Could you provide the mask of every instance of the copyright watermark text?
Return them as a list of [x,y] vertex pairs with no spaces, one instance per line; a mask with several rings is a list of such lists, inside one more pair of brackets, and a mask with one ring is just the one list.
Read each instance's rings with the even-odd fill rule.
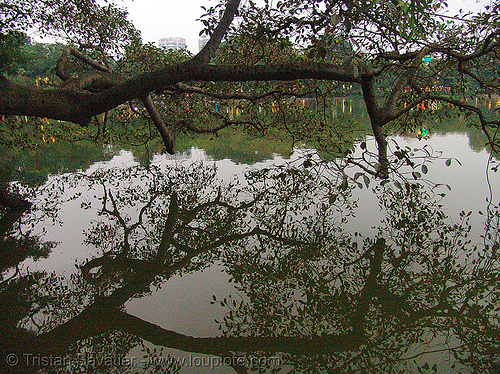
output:
[[254,368],[263,367],[272,367],[276,368],[282,365],[281,357],[277,356],[271,357],[250,357],[230,355],[221,357],[215,356],[199,356],[191,354],[177,357],[171,356],[159,356],[142,358],[121,356],[105,355],[95,355],[87,353],[72,355],[70,356],[46,355],[26,353],[20,354],[10,353],[4,357],[5,363],[9,366],[14,367],[19,365],[27,367],[56,367],[69,369],[79,367],[139,367],[160,366],[197,367],[209,368],[214,370],[221,367],[245,366]]

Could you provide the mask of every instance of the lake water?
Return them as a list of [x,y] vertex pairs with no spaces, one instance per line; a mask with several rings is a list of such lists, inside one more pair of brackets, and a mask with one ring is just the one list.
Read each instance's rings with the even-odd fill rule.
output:
[[[470,130],[434,130],[427,139],[394,136],[389,144],[413,151],[418,169],[403,165],[398,170],[399,175],[384,185],[356,167],[341,168],[306,146],[296,146],[290,153],[270,148],[259,150],[253,143],[235,144],[221,136],[204,149],[194,144],[175,156],[154,155],[145,162],[126,149],[105,153],[104,161],[90,162],[75,172],[51,173],[43,183],[29,191],[32,208],[2,234],[5,251],[16,247],[25,254],[17,264],[2,266],[2,371],[25,372],[167,373],[322,372],[495,372],[499,367],[500,297],[498,251],[498,203],[500,199],[500,173],[491,170],[498,163]],[[375,149],[373,138],[366,135],[367,149]],[[433,150],[433,157],[421,158],[423,149]],[[362,155],[359,141],[353,155]]]

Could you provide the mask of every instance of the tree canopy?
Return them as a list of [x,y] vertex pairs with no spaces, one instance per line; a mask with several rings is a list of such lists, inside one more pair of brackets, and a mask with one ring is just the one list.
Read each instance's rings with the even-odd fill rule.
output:
[[[121,122],[139,134],[141,121],[153,124],[168,152],[173,153],[181,132],[213,134],[234,125],[252,134],[285,133],[295,141],[314,140],[316,149],[345,157],[325,167],[309,150],[297,164],[258,168],[223,183],[218,181],[216,168],[193,163],[186,167],[163,162],[104,168],[55,175],[51,182],[35,188],[12,183],[11,170],[0,168],[0,314],[1,356],[69,357],[72,371],[117,372],[114,367],[96,368],[78,359],[84,351],[100,357],[124,357],[143,340],[158,346],[206,355],[257,357],[276,353],[288,369],[309,372],[399,371],[430,372],[438,369],[414,360],[429,353],[449,352],[450,365],[479,372],[498,372],[500,347],[499,288],[500,206],[488,201],[483,230],[476,239],[469,212],[450,219],[446,215],[438,185],[381,181],[374,190],[384,217],[369,233],[352,232],[344,226],[355,213],[354,187],[372,183],[367,174],[385,179],[401,165],[415,167],[417,150],[396,147],[390,163],[387,138],[394,129],[417,126],[430,116],[460,115],[483,133],[491,150],[499,151],[499,118],[476,104],[478,95],[499,95],[500,2],[496,1],[478,14],[448,16],[441,12],[447,6],[442,0],[304,0],[257,1],[223,0],[206,9],[201,19],[210,40],[198,54],[162,50],[143,42],[124,10],[110,0],[25,1],[0,0],[0,125],[17,130],[26,138],[42,130],[43,140],[51,143],[50,127],[71,130],[77,139],[80,126],[98,125],[98,137]],[[127,310],[127,301],[148,296],[175,276],[197,271],[220,263],[245,299],[212,295],[212,303],[223,308],[220,336],[191,336],[142,319]],[[71,209],[79,217],[86,251],[69,277],[36,269],[24,272],[17,266],[27,260],[45,258],[60,244],[44,236],[44,227],[58,224]],[[366,141],[360,142],[361,160],[349,154],[342,130],[331,125],[335,118],[329,107],[335,97],[357,91],[363,99],[378,149],[368,151]],[[19,373],[61,371],[62,366],[24,360],[14,363],[1,359],[0,370]],[[33,30],[61,39],[54,45],[33,44],[26,36]],[[32,180],[45,173],[39,156],[37,167],[16,170]],[[91,146],[88,151],[65,149],[66,155],[77,154],[90,164],[98,152]],[[343,168],[350,163],[361,167],[353,177],[348,177]],[[174,362],[152,372],[178,372]],[[426,162],[433,154],[423,147]],[[429,164],[422,163],[419,169],[425,174]],[[247,372],[247,367],[235,367],[238,372]],[[73,240],[65,231],[63,241]]]
[[[499,13],[500,5],[496,1],[477,14],[449,16],[443,14],[446,3],[440,0],[390,1],[250,1],[242,4],[237,0],[223,1],[209,8],[201,19],[211,39],[197,55],[168,56],[140,41],[138,32],[126,18],[127,12],[111,2],[69,1],[62,4],[49,0],[42,0],[31,3],[4,1],[1,6],[5,16],[0,28],[2,70],[17,60],[23,33],[33,27],[48,35],[62,37],[66,43],[54,68],[59,81],[52,87],[44,89],[27,87],[15,82],[4,73],[0,77],[0,113],[4,115],[23,115],[69,121],[86,127],[97,116],[128,102],[135,111],[133,101],[140,101],[161,135],[167,151],[173,154],[175,133],[180,130],[198,133],[215,133],[225,127],[239,124],[260,132],[277,125],[299,138],[305,131],[301,127],[325,128],[326,114],[309,115],[292,104],[294,98],[305,97],[328,100],[339,84],[358,85],[365,102],[378,148],[378,164],[366,170],[385,179],[389,172],[386,137],[388,124],[402,125],[418,123],[419,112],[415,110],[425,103],[442,103],[457,108],[471,118],[471,123],[481,128],[494,151],[500,147],[496,135],[500,123],[497,117],[484,112],[474,101],[478,94],[498,94]],[[238,106],[246,115],[237,117],[218,109],[218,105]]]

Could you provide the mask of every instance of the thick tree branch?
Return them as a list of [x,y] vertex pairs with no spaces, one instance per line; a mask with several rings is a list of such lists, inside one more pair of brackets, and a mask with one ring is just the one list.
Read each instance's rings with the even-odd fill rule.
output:
[[[126,81],[107,91],[97,94],[93,98],[82,105],[88,106],[89,110],[96,110],[103,112],[134,98],[139,97],[145,92],[160,91],[179,82],[194,81],[222,81],[231,82],[254,81],[289,81],[301,79],[312,79],[348,82],[358,82],[362,81],[354,73],[354,68],[350,66],[337,65],[321,63],[285,63],[281,64],[248,66],[244,65],[199,65],[187,60],[187,62],[172,66],[150,73],[146,73]],[[367,72],[359,72],[362,74]]]
[[386,100],[383,110],[387,115],[394,112],[397,103],[402,94],[404,89],[415,76],[418,70],[422,63],[423,56],[428,52],[427,47],[415,55],[409,66],[405,66],[406,71],[400,76],[392,88]]
[[161,136],[167,151],[170,154],[174,154],[173,144],[174,144],[173,138],[172,134],[170,130],[165,124],[161,118],[155,106],[150,94],[148,94],[141,99],[146,108],[150,116],[150,117]]
[[82,125],[88,125],[94,115],[99,114],[107,110],[92,110],[93,104],[91,104],[94,94],[58,89],[45,90],[23,86],[15,83],[0,75],[0,114],[7,115],[23,115],[37,117],[42,117],[73,122]]
[[[282,64],[250,66],[242,65],[201,65],[188,61],[177,65],[169,66],[157,71],[138,75],[102,92],[94,94],[64,90],[47,90],[35,89],[15,84],[4,77],[0,75],[0,114],[9,115],[22,115],[42,117],[68,121],[87,126],[93,116],[110,110],[130,100],[143,97],[153,91],[160,91],[179,82],[194,81],[226,81],[230,82],[253,81],[288,81],[302,79],[312,79],[348,82],[361,82],[352,66],[347,66],[319,63],[286,63]],[[361,71],[361,75],[368,73]]]
[[361,85],[363,96],[364,101],[366,105],[368,114],[369,114],[372,124],[375,123],[379,124],[381,126],[386,123],[384,114],[378,102],[375,90],[375,83],[373,77],[369,77],[364,79]]
[[384,59],[394,61],[405,62],[411,60],[413,60],[419,52],[420,51],[409,52],[402,54],[398,51],[395,51],[391,52],[378,54],[380,55],[377,57]]
[[209,40],[202,49],[192,60],[197,63],[208,63],[212,58],[215,54],[223,38],[226,34],[229,28],[229,27],[238,11],[240,0],[228,0],[224,13],[213,33]]
[[67,66],[69,63],[69,56],[71,55],[77,58],[91,67],[101,72],[110,73],[110,69],[106,66],[91,58],[82,52],[72,46],[68,46],[64,48],[58,61],[55,69],[56,75],[64,81],[66,81],[72,76],[67,70]]
[[100,92],[115,86],[125,80],[124,78],[115,74],[109,73],[99,72],[94,70],[90,70],[82,73],[76,74],[71,77],[65,81],[63,85],[63,89],[67,90],[78,91],[86,90],[90,92]]
[[113,316],[112,320],[115,328],[142,338],[156,345],[177,349],[189,352],[222,355],[232,352],[256,352],[260,351],[273,352],[285,352],[295,354],[324,354],[349,351],[357,348],[360,343],[359,337],[353,333],[308,337],[265,337],[261,336],[251,337],[221,337],[197,338],[188,336],[164,329],[151,323],[126,313],[117,311]]

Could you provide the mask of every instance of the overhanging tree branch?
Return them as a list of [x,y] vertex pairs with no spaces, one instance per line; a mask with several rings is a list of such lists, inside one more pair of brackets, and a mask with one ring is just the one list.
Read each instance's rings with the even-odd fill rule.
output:
[[383,110],[388,116],[388,121],[391,113],[393,113],[405,86],[414,78],[418,70],[422,63],[423,56],[428,52],[427,47],[418,53],[417,53],[409,65],[402,67],[407,70],[401,75],[392,88],[386,100]]
[[215,65],[197,64],[190,60],[173,66],[169,66],[151,73],[145,73],[126,80],[109,89],[95,94],[58,89],[45,90],[26,87],[12,82],[0,75],[0,113],[7,115],[22,115],[44,117],[61,120],[65,120],[82,125],[87,125],[93,116],[110,110],[121,104],[139,97],[143,97],[153,91],[160,91],[179,82],[194,81],[222,81],[231,82],[254,81],[275,81],[305,79],[332,80],[346,82],[360,82],[360,78],[355,75],[353,67],[322,63],[290,63],[252,66],[242,65]]
[[162,119],[157,110],[150,94],[143,96],[142,101],[146,108],[150,116],[150,117],[161,136],[167,151],[170,154],[174,154],[173,145],[174,143],[172,134],[169,128],[165,124]]
[[275,88],[260,94],[230,93],[214,92],[216,91],[207,90],[200,87],[188,85],[183,83],[178,83],[172,88],[179,92],[188,93],[194,93],[218,99],[225,100],[246,100],[252,102],[256,102],[277,94],[296,97],[303,97],[312,94],[312,90],[301,92],[286,91],[282,89],[278,86]]
[[223,38],[227,33],[229,27],[238,11],[238,7],[240,3],[240,0],[229,0],[226,5],[226,7],[223,15],[209,40],[202,49],[192,60],[193,62],[198,63],[208,63],[212,58],[215,54]]

